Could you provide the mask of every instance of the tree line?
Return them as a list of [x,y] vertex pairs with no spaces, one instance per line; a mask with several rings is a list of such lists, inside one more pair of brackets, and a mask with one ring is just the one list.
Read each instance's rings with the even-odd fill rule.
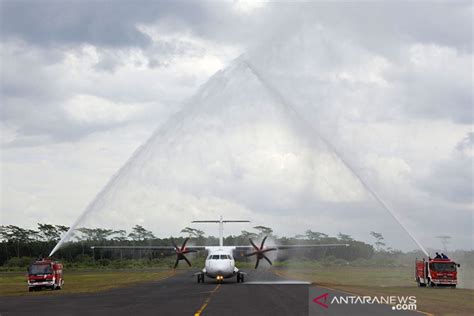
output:
[[[91,258],[110,259],[126,259],[147,256],[151,258],[157,258],[171,254],[152,250],[128,251],[101,250],[97,253],[90,247],[107,245],[116,246],[172,246],[171,238],[179,244],[183,242],[185,238],[190,237],[193,245],[218,245],[218,238],[214,236],[206,236],[203,231],[195,228],[186,227],[181,230],[181,237],[158,238],[149,230],[140,225],[136,225],[128,232],[124,230],[116,230],[104,228],[94,228],[80,227],[74,233],[74,238],[58,251],[55,255],[58,259],[69,262],[73,262],[86,256]],[[310,259],[318,259],[331,256],[349,261],[359,259],[371,259],[375,251],[373,246],[364,242],[353,239],[350,235],[340,233],[336,236],[332,237],[325,233],[308,230],[301,234],[291,237],[280,237],[273,234],[273,230],[269,227],[261,226],[255,226],[252,231],[243,230],[239,235],[232,235],[224,238],[224,244],[229,245],[249,245],[249,238],[256,240],[267,235],[279,245],[342,243],[351,245],[349,247],[327,248],[310,248],[298,251],[302,257]],[[0,225],[0,266],[12,258],[47,256],[51,250],[60,239],[63,234],[69,230],[68,226],[37,223],[37,230],[24,228],[13,225]],[[380,233],[370,232],[376,240],[375,244],[378,251],[383,251],[383,237]],[[284,260],[291,257],[291,251],[279,252],[279,259]],[[244,261],[243,254],[235,254]]]

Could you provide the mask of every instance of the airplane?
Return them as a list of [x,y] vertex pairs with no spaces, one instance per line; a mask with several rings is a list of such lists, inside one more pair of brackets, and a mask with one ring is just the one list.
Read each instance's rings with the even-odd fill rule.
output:
[[277,245],[269,247],[265,247],[265,242],[268,236],[264,237],[259,246],[249,237],[250,245],[236,246],[224,246],[223,241],[223,229],[224,223],[249,223],[249,220],[224,220],[221,215],[219,220],[200,220],[192,221],[192,223],[219,223],[219,246],[185,246],[190,238],[186,238],[181,246],[177,245],[174,240],[171,240],[173,246],[92,246],[91,249],[143,249],[166,250],[174,250],[176,256],[176,260],[173,269],[176,269],[180,261],[183,260],[191,267],[191,263],[185,255],[203,250],[208,252],[205,262],[204,268],[193,275],[197,277],[197,283],[205,283],[205,277],[214,279],[218,282],[222,282],[225,279],[236,277],[237,283],[244,282],[246,273],[237,268],[233,254],[234,250],[254,250],[244,255],[247,257],[256,256],[256,260],[255,269],[257,269],[261,260],[265,260],[272,266],[271,260],[265,254],[269,252],[284,249],[322,247],[348,247],[350,244],[312,244],[290,245]]

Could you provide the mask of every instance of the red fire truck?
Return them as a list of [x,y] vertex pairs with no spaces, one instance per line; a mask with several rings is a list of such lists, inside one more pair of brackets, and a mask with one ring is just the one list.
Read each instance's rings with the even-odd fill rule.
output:
[[61,263],[54,261],[50,259],[39,259],[31,264],[28,268],[28,275],[27,279],[28,287],[29,291],[40,290],[43,288],[56,289],[61,289],[64,283],[63,276],[63,266]]
[[435,259],[430,258],[426,261],[424,257],[423,259],[416,259],[415,270],[415,279],[419,287],[423,287],[427,286],[431,287],[440,286],[449,286],[455,288],[457,284],[457,268],[461,266],[450,259],[433,258]]

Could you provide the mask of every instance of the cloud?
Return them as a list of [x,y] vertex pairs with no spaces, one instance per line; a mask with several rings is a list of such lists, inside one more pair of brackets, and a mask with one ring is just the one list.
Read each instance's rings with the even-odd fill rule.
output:
[[[6,189],[1,192],[7,222],[22,224],[28,216],[34,224],[39,216],[63,224],[80,213],[104,183],[156,126],[162,126],[153,146],[147,150],[125,188],[126,195],[115,194],[117,208],[110,213],[115,220],[131,205],[136,205],[140,221],[153,223],[159,235],[181,229],[183,218],[191,220],[206,214],[249,217],[276,228],[280,234],[300,233],[306,227],[331,233],[347,232],[364,239],[367,231],[383,228],[397,247],[408,247],[399,227],[372,202],[357,182],[315,135],[278,113],[275,106],[267,106],[276,99],[232,60],[244,52],[243,58],[255,65],[278,93],[283,95],[353,166],[421,237],[424,243],[432,243],[440,224],[436,216],[448,210],[455,213],[445,224],[460,228],[449,232],[460,245],[468,247],[471,234],[472,186],[471,126],[472,122],[472,1],[441,2],[299,3],[221,2],[43,2],[2,2],[2,84],[2,166],[6,171]],[[179,121],[182,104],[196,105],[184,123]],[[194,98],[195,90],[217,71],[225,68],[204,85]],[[50,174],[51,183],[43,183]]]
[[317,22],[308,23],[296,32],[265,42],[249,53],[247,57],[264,75],[278,91],[303,111],[312,107],[314,125],[329,124],[335,126],[340,118],[363,121],[422,119],[449,120],[463,124],[471,124],[473,119],[472,110],[473,93],[471,72],[472,66],[472,56],[453,47],[407,43],[398,43],[396,56],[380,54],[376,51],[370,50],[330,29],[319,26]]
[[130,119],[134,116],[139,115],[138,111],[142,109],[129,104],[117,104],[94,96],[86,95],[77,95],[64,105],[64,110],[68,118],[81,124],[106,124],[110,122],[115,123],[119,123]]
[[472,110],[473,95],[472,86],[472,55],[457,50],[453,48],[444,46],[415,44],[406,49],[407,61],[386,75],[396,83],[398,87],[396,93],[404,97],[403,106],[407,117],[425,117],[439,119],[449,118],[462,124],[472,124],[474,118]]
[[472,40],[471,18],[473,7],[471,1],[457,1],[451,5],[441,1],[433,2],[402,2],[370,1],[372,2],[354,3],[338,2],[334,3],[322,2],[306,2],[295,5],[288,3],[272,3],[269,14],[272,18],[265,21],[267,26],[274,24],[274,28],[268,28],[268,33],[273,35],[281,33],[290,34],[302,27],[316,23],[322,27],[330,30],[354,43],[358,43],[369,50],[385,56],[396,56],[399,44],[410,43],[433,44],[452,47],[463,51],[472,52],[471,44]]
[[[137,1],[133,3],[119,3],[111,1],[73,2],[44,1],[38,2],[10,1],[2,4],[3,13],[2,32],[4,36],[19,38],[38,45],[77,44],[87,44],[110,47],[127,47],[131,46],[144,47],[151,44],[151,39],[137,28],[137,23],[150,22],[174,11],[185,13],[184,9],[192,9],[181,2],[176,4],[142,1]],[[189,18],[200,15],[205,17],[205,11],[201,10],[198,4],[189,3],[193,10],[187,10]]]
[[[2,210],[0,219],[2,223],[10,223],[35,228],[37,222],[45,222],[70,225],[71,218],[77,217],[87,204],[101,188],[107,180],[150,132],[145,126],[130,126],[108,131],[100,131],[73,142],[46,142],[38,146],[38,140],[25,146],[2,147],[2,187],[1,192],[2,200],[1,204]],[[29,138],[23,138],[22,141],[29,141]]]
[[473,201],[474,184],[472,179],[474,172],[473,168],[474,164],[473,145],[474,147],[474,135],[471,131],[457,144],[449,158],[437,161],[432,167],[430,174],[421,180],[422,187],[433,195],[446,200],[452,203],[459,203],[467,206],[472,205]]
[[[72,141],[86,136],[96,131],[116,128],[122,125],[140,122],[154,127],[179,109],[183,101],[211,74],[222,66],[221,58],[230,57],[214,55],[215,49],[199,42],[200,52],[195,54],[190,52],[185,54],[161,53],[153,48],[145,52],[156,58],[161,58],[171,65],[155,68],[149,68],[149,59],[143,51],[130,49],[110,50],[84,45],[72,50],[61,51],[61,59],[45,63],[45,56],[49,50],[45,48],[32,47],[22,41],[6,42],[6,49],[2,50],[2,60],[6,61],[2,71],[2,119],[4,126],[17,136],[9,141],[18,145],[34,144],[34,138],[42,144],[46,141]],[[96,115],[103,109],[102,114],[103,118],[99,120],[84,117],[86,107],[89,114],[94,111]],[[227,53],[231,56],[236,53],[231,50]],[[124,108],[134,109],[125,112]]]

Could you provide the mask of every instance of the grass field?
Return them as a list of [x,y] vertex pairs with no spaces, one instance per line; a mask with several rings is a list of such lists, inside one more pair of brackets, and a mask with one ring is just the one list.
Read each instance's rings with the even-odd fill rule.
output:
[[[433,288],[417,288],[413,279],[413,270],[409,267],[368,267],[336,266],[326,267],[316,266],[318,267],[278,268],[274,270],[281,277],[311,281],[321,286],[340,290],[359,295],[369,295],[373,296],[390,295],[416,296],[418,310],[436,315],[474,315],[474,290],[465,289]],[[0,296],[25,295],[35,296],[40,295],[59,295],[69,293],[81,293],[94,292],[132,285],[140,282],[158,280],[171,276],[174,272],[168,269],[152,269],[142,270],[109,270],[71,271],[65,274],[65,284],[63,289],[59,291],[44,290],[39,292],[28,292],[25,273],[21,272],[0,273]]]
[[310,269],[279,269],[275,272],[282,277],[311,281],[321,286],[344,291],[355,294],[362,295],[380,296],[387,295],[401,295],[405,296],[414,295],[417,299],[417,310],[436,315],[474,315],[474,290],[468,289],[432,288],[418,288],[413,280],[413,270],[409,267],[396,267],[392,268],[386,267],[381,268],[367,267],[352,267],[322,267]]
[[138,271],[122,270],[96,271],[72,271],[64,274],[65,283],[63,289],[57,291],[45,290],[34,292],[28,292],[25,273],[4,273],[0,274],[0,296],[35,295],[57,295],[73,293],[87,293],[101,291],[135,284],[140,282],[157,280],[165,278],[174,274],[174,271],[168,269],[160,270],[142,270]]

